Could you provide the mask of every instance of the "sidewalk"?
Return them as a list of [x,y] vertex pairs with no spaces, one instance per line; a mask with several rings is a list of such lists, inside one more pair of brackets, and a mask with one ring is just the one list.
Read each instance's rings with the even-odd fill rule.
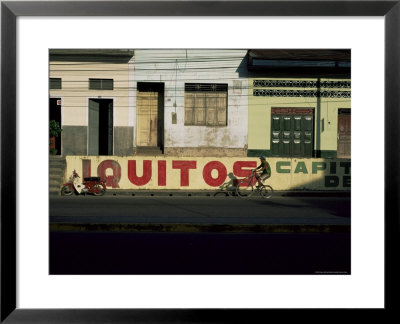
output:
[[[236,192],[233,190],[226,191],[216,190],[190,190],[186,189],[180,190],[141,190],[117,189],[107,189],[105,196],[120,196],[155,197],[159,196],[164,197],[168,196],[173,197],[188,197],[192,196],[196,197],[232,197],[236,196]],[[351,191],[323,191],[301,190],[293,190],[291,191],[274,191],[273,196],[288,197],[351,197]],[[49,191],[50,196],[59,196],[61,195],[59,191]]]

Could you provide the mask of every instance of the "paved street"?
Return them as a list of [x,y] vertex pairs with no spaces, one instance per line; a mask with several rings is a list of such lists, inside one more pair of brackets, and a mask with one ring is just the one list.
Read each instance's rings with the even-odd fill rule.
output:
[[106,196],[100,197],[88,196],[50,197],[50,223],[57,223],[167,223],[226,224],[302,224],[350,225],[350,197],[287,197],[278,195],[268,199],[263,199],[257,196],[248,200],[237,197],[155,197]]

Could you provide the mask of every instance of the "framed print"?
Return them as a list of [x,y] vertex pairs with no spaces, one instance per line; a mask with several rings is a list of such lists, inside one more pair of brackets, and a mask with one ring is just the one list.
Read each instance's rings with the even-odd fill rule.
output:
[[[394,294],[398,286],[396,257],[398,252],[399,1],[1,1],[1,323],[52,322],[53,323],[107,322],[106,323],[157,322],[255,322],[257,317],[289,309],[374,309],[379,317],[395,310]],[[48,226],[47,215],[54,207],[41,204],[41,177],[48,177],[47,163],[43,169],[40,159],[48,156],[49,146],[35,145],[34,138],[47,139],[48,116],[44,123],[34,121],[36,110],[50,103],[50,107],[82,107],[80,113],[70,113],[65,109],[49,119],[70,120],[62,125],[62,148],[55,138],[49,148],[55,156],[60,149],[72,151],[77,160],[69,160],[68,174],[84,172],[81,175],[87,183],[107,178],[107,187],[117,189],[127,184],[146,185],[146,168],[157,175],[157,186],[166,186],[168,168],[180,170],[180,186],[188,186],[190,171],[210,185],[227,177],[229,147],[218,147],[220,162],[169,160],[168,156],[150,161],[125,158],[132,152],[120,143],[134,138],[138,150],[156,156],[154,149],[166,151],[159,128],[154,133],[143,125],[158,110],[165,90],[176,100],[165,99],[169,137],[179,125],[192,129],[187,135],[194,142],[199,129],[214,128],[208,138],[223,140],[223,134],[246,151],[246,158],[265,154],[288,154],[283,144],[274,146],[280,131],[288,133],[284,122],[290,121],[296,129],[296,121],[306,126],[297,139],[293,131],[293,143],[300,143],[301,155],[289,155],[296,164],[292,173],[317,174],[323,169],[330,173],[324,178],[324,185],[350,187],[350,162],[314,161],[312,158],[321,157],[320,143],[316,147],[307,147],[307,121],[316,119],[314,134],[330,133],[334,129],[334,146],[339,145],[341,157],[348,158],[350,143],[346,143],[346,132],[336,135],[339,125],[350,125],[350,62],[351,62],[351,106],[355,107],[352,121],[357,152],[351,190],[352,206],[351,235],[346,236],[346,247],[349,252],[351,243],[351,270],[347,253],[345,267],[316,269],[296,278],[301,273],[278,273],[274,282],[266,280],[267,272],[166,271],[167,256],[149,264],[163,270],[151,272],[75,271],[72,254],[79,253],[79,234],[75,235],[58,251],[50,244],[49,251],[42,251],[49,245],[40,228]],[[291,73],[298,68],[298,60],[292,58],[284,80],[260,77],[260,67],[276,68],[283,56],[294,54],[287,50],[280,52],[274,62],[266,59],[265,52],[283,48],[308,49],[307,69],[312,72],[317,58],[328,53],[329,49],[335,49],[318,69],[332,73],[329,64],[346,75],[340,81],[297,79]],[[206,81],[178,83],[176,75],[191,66],[180,66],[171,49],[186,48],[176,55],[204,60],[203,48],[214,49],[213,58],[225,62],[227,57],[241,68],[234,72],[249,79],[243,89],[241,80],[230,80],[230,74],[225,69],[219,81],[213,84],[210,60],[202,61],[204,70],[196,70],[195,77]],[[251,90],[254,126],[258,118],[276,121],[277,129],[269,132],[264,152],[258,145],[258,133],[227,133],[224,127],[232,122],[247,121],[248,115],[233,107],[231,94],[246,98]],[[159,56],[175,66],[171,71],[148,76],[147,61]],[[297,103],[289,107],[276,104],[285,96],[314,97],[318,108],[322,104],[324,111]],[[161,251],[150,247],[155,243],[150,239],[138,242],[144,247],[141,255],[154,253],[159,256],[168,250],[168,241]],[[59,91],[67,84],[73,88],[84,84],[80,100],[69,100],[68,93]],[[69,71],[97,71],[87,80],[68,80]],[[120,93],[110,93],[126,82],[128,91],[135,85],[135,94],[128,93],[126,102],[118,99]],[[77,228],[61,220],[49,227],[77,233]],[[117,162],[108,158],[90,163],[88,156],[112,155],[116,152],[122,157]],[[280,173],[289,173],[290,161],[273,162]],[[134,48],[143,65],[129,71]],[[223,251],[241,253],[241,247],[231,239]],[[286,258],[301,258],[293,245],[285,250]],[[340,106],[324,102],[322,96],[342,98]],[[179,243],[181,251],[195,251],[191,248],[199,242]],[[189,206],[174,206],[177,217],[189,212]],[[328,219],[346,225],[343,215],[330,214]],[[352,293],[333,296],[341,287],[351,287]],[[101,253],[110,253],[108,244],[95,243]],[[62,268],[51,263],[46,269],[48,255],[61,262]],[[349,302],[356,289],[365,299]],[[124,76],[120,80],[107,74],[109,68]],[[192,259],[217,262],[201,253]],[[340,37],[330,37],[324,29],[333,28]],[[266,97],[280,97],[266,108]],[[340,154],[327,145],[324,154]],[[60,296],[69,295],[71,302],[64,305]],[[324,251],[333,251],[336,241],[330,242]],[[355,265],[360,258],[372,268]],[[65,185],[67,195],[78,185]],[[298,213],[304,206],[297,201],[294,207]],[[143,102],[155,102],[153,112]],[[82,145],[78,143],[80,134],[87,134]],[[325,302],[311,306],[314,300],[326,299]],[[131,251],[124,247],[118,253],[125,255]],[[209,245],[222,243],[209,237]],[[253,261],[248,255],[240,256],[251,264]],[[221,49],[235,49],[220,56]],[[163,211],[152,206],[161,219]],[[24,249],[28,244],[40,251]],[[104,261],[104,269],[115,269]],[[279,306],[274,299],[288,302]],[[271,200],[277,210],[281,203]],[[176,263],[185,256],[174,256]],[[103,232],[100,223],[95,233]],[[52,301],[48,306],[38,300]],[[305,91],[295,90],[301,84]],[[246,62],[238,54],[249,57]],[[72,199],[71,204],[84,200]],[[113,213],[122,220],[123,214]]]

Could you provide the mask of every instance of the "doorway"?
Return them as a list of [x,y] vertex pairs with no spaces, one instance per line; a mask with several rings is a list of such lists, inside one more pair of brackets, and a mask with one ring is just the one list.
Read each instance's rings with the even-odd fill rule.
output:
[[[61,128],[62,123],[61,116],[62,116],[61,111],[61,102],[62,102],[61,98],[50,98],[49,101],[49,121],[53,120],[57,122]],[[55,142],[53,145],[54,147],[57,151],[56,155],[61,155],[61,134],[57,137],[55,137]]]
[[342,108],[338,110],[338,131],[337,154],[337,158],[351,158],[351,110],[347,108]]
[[155,148],[157,147],[163,150],[164,117],[164,83],[150,83],[138,82],[137,87],[137,147],[151,147]]
[[89,99],[88,134],[88,155],[93,155],[97,156],[102,155],[113,155],[113,99]]

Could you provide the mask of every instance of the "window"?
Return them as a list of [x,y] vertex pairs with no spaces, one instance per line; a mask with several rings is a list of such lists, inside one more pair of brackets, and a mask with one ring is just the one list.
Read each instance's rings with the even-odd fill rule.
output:
[[89,89],[92,90],[113,90],[113,79],[89,79]]
[[52,89],[61,89],[62,87],[62,85],[61,78],[50,78],[49,85],[51,90]]
[[214,126],[227,126],[227,104],[228,84],[201,84],[185,83],[185,125]]
[[281,157],[312,157],[313,148],[314,120],[314,110],[311,108],[272,108],[271,113],[271,155]]

